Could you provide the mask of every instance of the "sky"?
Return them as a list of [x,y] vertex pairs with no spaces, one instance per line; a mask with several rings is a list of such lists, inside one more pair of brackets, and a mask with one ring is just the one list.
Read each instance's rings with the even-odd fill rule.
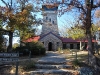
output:
[[[59,28],[59,31],[61,33],[65,32],[66,31],[66,28],[69,28],[72,27],[73,24],[72,23],[74,23],[76,18],[77,19],[77,16],[74,15],[78,15],[74,13],[70,13],[70,12],[65,13],[64,15],[61,15],[60,17],[57,16],[58,28]],[[15,43],[18,42],[18,39],[20,39],[18,37],[15,37],[13,38],[13,43]],[[1,6],[4,6],[4,4],[1,2],[1,0],[0,0],[0,4]],[[40,14],[37,16],[39,18],[41,17]],[[40,27],[38,27],[39,30],[41,30],[41,26]],[[10,0],[6,0],[6,1],[10,1]],[[60,5],[58,9],[60,8]],[[58,0],[59,1],[59,0]],[[72,25],[71,25],[72,24]]]
[[[16,43],[18,43],[19,39],[19,37],[14,37],[13,40],[13,44]],[[5,6],[2,2],[1,0],[0,1],[0,6]],[[9,37],[6,35],[5,36],[8,40]],[[7,0],[5,1],[9,1],[11,0]]]

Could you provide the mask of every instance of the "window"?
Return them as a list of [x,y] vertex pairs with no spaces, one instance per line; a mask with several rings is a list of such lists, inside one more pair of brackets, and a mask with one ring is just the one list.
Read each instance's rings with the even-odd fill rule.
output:
[[77,49],[80,49],[80,44],[77,44]]
[[46,20],[48,20],[48,17],[46,17]]
[[59,42],[57,42],[57,46],[59,46]]
[[51,22],[51,19],[48,20]]
[[70,49],[73,49],[73,46],[75,45],[71,44],[70,45]]
[[63,49],[66,49],[66,44],[64,42],[63,46]]
[[54,21],[51,22],[54,24]]

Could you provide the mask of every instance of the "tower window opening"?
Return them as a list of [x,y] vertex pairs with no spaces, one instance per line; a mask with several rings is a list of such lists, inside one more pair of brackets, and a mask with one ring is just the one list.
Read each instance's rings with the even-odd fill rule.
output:
[[54,21],[51,22],[54,24]]
[[46,17],[46,20],[48,20],[48,17]]
[[51,19],[48,20],[51,22]]

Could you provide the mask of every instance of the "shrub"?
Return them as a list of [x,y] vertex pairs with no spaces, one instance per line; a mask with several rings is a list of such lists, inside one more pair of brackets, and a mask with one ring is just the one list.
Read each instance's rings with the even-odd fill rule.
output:
[[35,63],[31,61],[29,62],[28,62],[22,66],[23,70],[25,70],[34,69],[35,67]]
[[28,51],[27,47],[23,47],[25,46],[21,47],[17,47],[15,50],[15,52],[19,52],[20,57],[22,55],[26,56],[24,55],[29,55],[29,49]]
[[79,66],[79,62],[76,58],[73,62],[74,67],[75,66]]
[[26,47],[31,51],[31,55],[44,55],[46,51],[45,48],[44,48],[42,43],[40,42],[28,42],[30,43],[26,43]]
[[21,56],[21,54],[25,55],[29,55],[30,50],[31,51],[31,55],[44,55],[46,52],[45,48],[44,48],[42,43],[40,42],[28,42],[30,43],[26,43],[25,46],[19,47],[18,46],[15,50],[17,53],[18,51]]
[[31,50],[31,54],[34,55],[44,55],[46,52],[45,48],[41,46],[35,46],[37,47],[33,47]]
[[0,52],[6,52],[6,49],[2,48],[0,48]]
[[46,51],[46,50],[43,46],[40,51],[42,52],[39,52],[43,55],[45,55]]
[[72,62],[74,69],[77,69],[80,65],[80,64],[79,60],[76,59],[73,61]]

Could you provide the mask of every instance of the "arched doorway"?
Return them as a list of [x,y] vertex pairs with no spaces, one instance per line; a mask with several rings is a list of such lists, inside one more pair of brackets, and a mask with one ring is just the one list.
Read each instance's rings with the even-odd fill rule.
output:
[[48,51],[51,51],[52,49],[52,42],[49,42],[48,45]]

